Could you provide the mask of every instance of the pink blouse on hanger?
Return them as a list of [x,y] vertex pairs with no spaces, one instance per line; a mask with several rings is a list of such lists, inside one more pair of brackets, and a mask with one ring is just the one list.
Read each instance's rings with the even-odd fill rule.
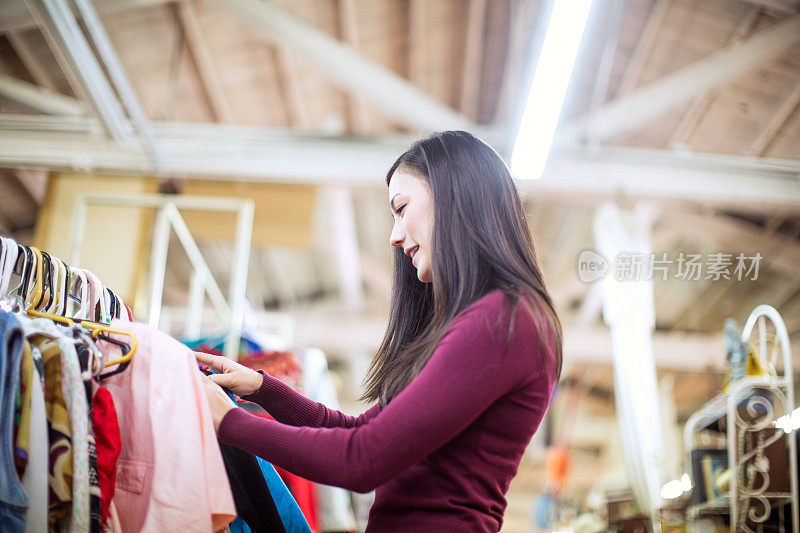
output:
[[[117,465],[117,480],[111,519],[117,521],[122,532],[157,531],[206,532],[219,530],[234,519],[236,515],[233,499],[194,355],[184,345],[147,325],[113,320],[111,327],[132,331],[138,337],[138,349],[126,371],[102,381],[114,398],[120,429],[122,449]],[[119,351],[100,342],[105,357],[114,358],[119,356]]]

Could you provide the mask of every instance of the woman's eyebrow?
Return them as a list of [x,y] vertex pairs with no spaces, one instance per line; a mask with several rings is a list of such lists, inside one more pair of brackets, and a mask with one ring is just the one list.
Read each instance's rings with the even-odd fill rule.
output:
[[396,211],[396,209],[394,203],[395,199],[400,195],[400,193],[396,193],[392,198],[389,203],[390,207],[393,210],[391,211]]

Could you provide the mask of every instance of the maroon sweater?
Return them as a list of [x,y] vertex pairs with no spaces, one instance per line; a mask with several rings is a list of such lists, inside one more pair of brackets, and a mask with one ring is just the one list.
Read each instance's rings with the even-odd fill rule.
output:
[[536,320],[543,332],[549,332],[541,316],[532,315],[521,302],[515,315],[512,337],[506,345],[510,313],[505,296],[497,290],[476,301],[453,321],[426,366],[414,380],[384,408],[376,405],[358,417],[350,417],[306,398],[278,380],[265,374],[262,387],[247,399],[263,406],[276,420],[261,419],[237,407],[226,414],[219,427],[219,440],[257,454],[278,466],[310,480],[360,492],[377,491],[370,513],[367,531],[465,531],[496,532],[500,529],[506,504],[505,496],[525,449],[545,413],[553,387],[554,341],[550,332],[545,344],[549,349],[541,350]]

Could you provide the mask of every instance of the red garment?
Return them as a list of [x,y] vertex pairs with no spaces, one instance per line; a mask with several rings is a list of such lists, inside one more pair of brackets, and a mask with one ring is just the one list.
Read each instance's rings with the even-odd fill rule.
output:
[[105,523],[109,513],[109,506],[114,496],[116,479],[116,463],[121,451],[121,437],[115,408],[112,396],[108,390],[101,387],[95,393],[92,405],[92,426],[95,437],[98,467],[99,486],[101,491],[102,522]]
[[305,479],[277,467],[274,468],[286,484],[296,501],[308,523],[311,530],[316,532],[320,530],[319,522],[317,512],[316,489],[313,483]]

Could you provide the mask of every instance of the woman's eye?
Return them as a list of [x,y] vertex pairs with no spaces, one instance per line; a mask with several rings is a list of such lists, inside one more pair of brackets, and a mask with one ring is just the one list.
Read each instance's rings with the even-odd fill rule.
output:
[[406,204],[404,204],[397,208],[396,213],[401,216],[406,206]]

